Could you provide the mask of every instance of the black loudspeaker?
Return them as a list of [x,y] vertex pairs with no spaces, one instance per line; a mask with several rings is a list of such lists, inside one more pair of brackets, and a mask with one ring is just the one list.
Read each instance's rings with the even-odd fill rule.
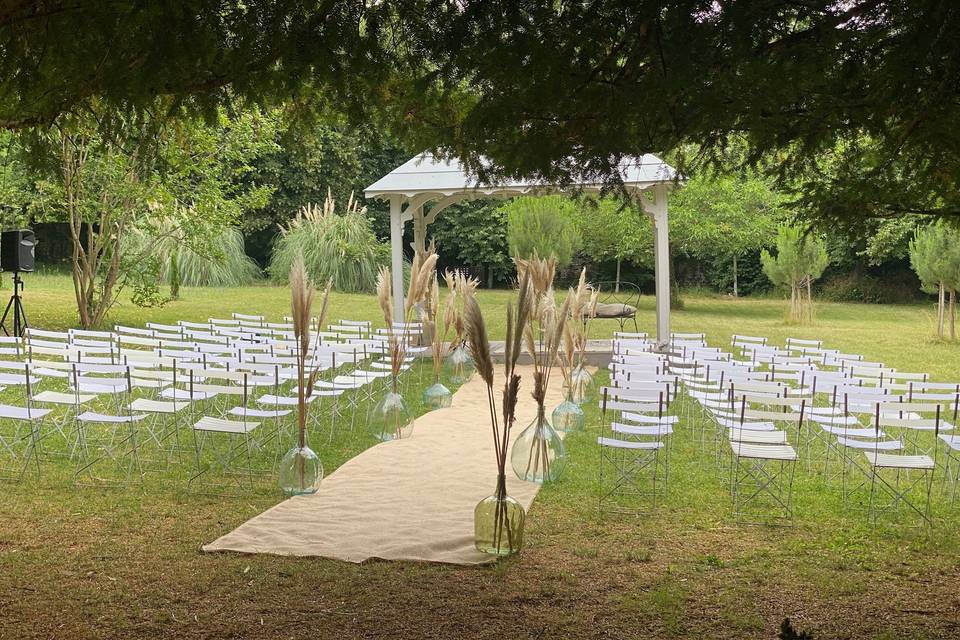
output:
[[0,270],[15,272],[34,272],[34,254],[36,243],[36,237],[32,230],[13,230],[0,233]]

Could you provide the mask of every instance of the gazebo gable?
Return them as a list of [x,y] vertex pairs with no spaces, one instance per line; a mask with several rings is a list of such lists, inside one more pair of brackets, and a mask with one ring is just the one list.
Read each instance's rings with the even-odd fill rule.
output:
[[[439,159],[427,151],[412,158],[366,188],[363,192],[367,198],[389,199],[398,197],[405,201],[410,201],[428,196],[435,200],[457,195],[476,197],[506,197],[540,191],[556,191],[562,188],[590,191],[598,191],[604,186],[597,181],[576,178],[563,187],[533,179],[510,179],[489,184],[483,184],[464,170],[458,159]],[[622,182],[626,188],[633,190],[647,190],[655,185],[673,182],[676,178],[676,171],[652,153],[636,157],[628,157],[621,160],[618,170]]]
[[[402,244],[404,225],[410,219],[414,224],[414,248],[422,250],[425,242],[426,228],[445,207],[465,199],[488,197],[508,197],[532,193],[545,193],[569,190],[600,192],[604,185],[590,179],[572,180],[569,184],[553,185],[537,179],[510,179],[491,184],[481,184],[475,177],[468,174],[457,159],[438,159],[428,151],[412,158],[366,188],[364,194],[366,198],[387,200],[390,204],[391,240],[391,266],[395,321],[402,321],[404,312],[403,249]],[[655,224],[655,270],[658,344],[663,348],[669,340],[669,250],[667,200],[668,189],[678,178],[676,171],[655,155],[645,154],[641,156],[623,158],[618,167],[622,184],[627,190],[651,195],[640,199],[641,204]],[[423,210],[428,203],[433,203],[428,213]]]

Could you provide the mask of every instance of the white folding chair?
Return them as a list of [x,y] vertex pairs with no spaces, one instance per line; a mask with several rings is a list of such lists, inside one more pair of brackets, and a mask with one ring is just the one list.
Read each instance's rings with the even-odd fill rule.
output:
[[26,407],[4,404],[0,404],[0,478],[21,481],[32,461],[39,477],[41,448],[42,420],[51,413],[51,409],[39,409],[32,406],[32,390],[39,381],[33,374],[30,363],[11,363],[6,370],[15,372],[0,374],[0,384],[23,386],[25,391],[24,396]]
[[[142,482],[144,473],[140,455],[141,441],[137,427],[138,423],[146,418],[146,414],[132,411],[128,402],[117,414],[88,410],[76,416],[79,443],[77,461],[74,473],[74,481],[83,484],[126,484],[133,481]],[[128,381],[127,396],[132,392],[132,379],[129,367],[125,377]]]
[[[848,488],[848,498],[855,498],[857,490],[868,486],[869,492],[864,499],[871,519],[875,524],[881,511],[898,513],[904,508],[919,515],[925,525],[931,526],[930,497],[938,447],[934,446],[932,456],[925,453],[905,453],[901,450],[884,450],[878,445],[871,448],[862,449],[862,457],[849,466],[863,472],[867,479],[860,485]],[[935,403],[875,402],[873,410],[873,426],[878,434],[885,428],[922,430],[932,432],[935,444],[939,440],[941,426],[953,428],[942,420],[943,405]],[[874,442],[883,442],[879,436]]]
[[619,412],[620,420],[611,421],[608,435],[601,435],[597,440],[600,450],[599,477],[599,505],[601,513],[609,511],[635,513],[655,510],[659,502],[666,498],[669,484],[669,449],[666,445],[667,439],[672,433],[676,420],[666,414],[668,393],[664,390],[631,391],[623,395],[616,395],[622,390],[603,388],[601,392],[605,417],[607,410]]
[[[730,490],[732,495],[734,516],[737,521],[771,524],[791,523],[793,516],[793,484],[798,454],[787,438],[789,433],[801,434],[807,401],[803,398],[798,403],[793,399],[761,394],[744,394],[739,397],[740,425],[728,431],[731,460]],[[760,430],[751,429],[749,420],[770,421],[784,429]]]

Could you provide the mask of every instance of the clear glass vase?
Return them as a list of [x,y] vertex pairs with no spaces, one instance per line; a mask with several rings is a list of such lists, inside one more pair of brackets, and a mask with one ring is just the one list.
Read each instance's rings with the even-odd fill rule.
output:
[[307,446],[296,446],[285,454],[280,463],[278,480],[281,490],[287,495],[306,495],[315,493],[318,489],[323,476],[323,468],[319,456]]
[[570,381],[564,385],[565,392],[569,400],[579,405],[583,404],[592,398],[594,387],[593,375],[583,366],[578,366],[571,372]]
[[585,414],[582,408],[572,400],[571,394],[568,392],[564,401],[559,404],[553,411],[551,417],[551,421],[552,425],[556,431],[566,433],[583,430],[585,427]]
[[413,415],[404,399],[394,386],[386,392],[381,400],[370,410],[368,418],[368,427],[371,433],[378,439],[382,441],[390,441],[410,436],[413,426]]
[[466,343],[452,348],[444,363],[447,379],[454,385],[462,385],[471,377],[475,369],[475,364]]
[[519,479],[540,484],[555,480],[560,476],[565,465],[566,457],[564,445],[562,440],[546,418],[544,407],[540,405],[537,418],[516,438],[511,451],[511,466]]
[[452,403],[452,392],[444,385],[438,381],[423,391],[423,402],[429,410],[432,410],[449,407]]
[[478,551],[497,556],[508,556],[518,552],[522,549],[525,514],[521,504],[506,494],[505,490],[498,489],[494,494],[477,503],[474,514],[475,526],[475,546]]

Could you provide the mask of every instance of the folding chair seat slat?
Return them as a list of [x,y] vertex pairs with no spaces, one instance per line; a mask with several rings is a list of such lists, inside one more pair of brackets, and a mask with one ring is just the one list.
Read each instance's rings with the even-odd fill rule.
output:
[[52,409],[47,409],[28,407],[22,407],[4,404],[0,404],[0,420],[6,419],[10,420],[29,421],[40,420],[52,412]]
[[617,422],[611,423],[611,431],[620,434],[634,436],[654,436],[663,437],[672,435],[673,431],[671,424],[633,425]]
[[837,436],[836,441],[843,446],[854,449],[881,451],[898,451],[904,449],[904,444],[902,440],[860,440],[856,438],[841,436]]
[[742,442],[731,441],[730,445],[734,455],[744,458],[784,461],[796,461],[798,457],[797,453],[791,445],[765,445]]
[[732,428],[728,429],[728,439],[732,442],[771,445],[785,445],[789,444],[786,432],[777,429],[769,430],[753,430],[746,425],[741,428]]
[[206,431],[224,433],[240,434],[249,433],[258,427],[260,423],[242,420],[232,420],[222,419],[208,416],[204,416],[194,424],[193,429],[197,431]]
[[934,470],[934,461],[930,456],[924,455],[903,455],[889,454],[870,451],[863,451],[864,454],[870,464],[875,467],[898,469],[907,469],[930,470]]
[[605,436],[598,437],[598,442],[601,446],[622,449],[649,450],[662,448],[665,443],[657,441],[632,441],[613,438]]
[[83,394],[65,393],[48,390],[44,390],[32,396],[32,401],[36,402],[65,405],[70,405],[85,404],[93,401],[97,397],[96,394]]
[[180,402],[161,401],[142,398],[136,398],[129,406],[131,411],[150,413],[169,414],[177,413],[189,407],[189,403],[180,401]]

